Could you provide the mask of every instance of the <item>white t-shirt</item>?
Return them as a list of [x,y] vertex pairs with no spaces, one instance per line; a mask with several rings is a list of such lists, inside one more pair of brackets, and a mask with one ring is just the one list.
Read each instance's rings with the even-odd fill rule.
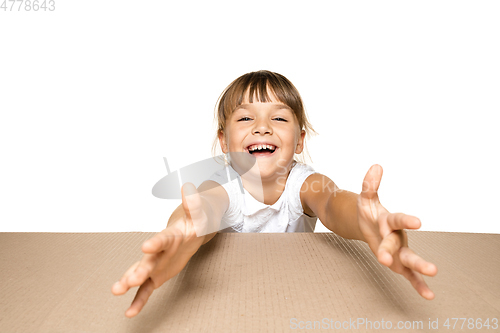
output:
[[300,190],[305,179],[311,174],[316,173],[311,166],[298,162],[294,161],[285,185],[285,188],[279,199],[272,205],[265,204],[255,199],[247,190],[243,188],[240,176],[237,173],[230,165],[212,175],[209,179],[218,183],[223,186],[227,193],[229,198],[229,206],[222,218],[220,232],[270,232],[274,233],[289,232],[313,232],[317,221],[317,217],[311,217],[305,214],[303,210],[300,198]]

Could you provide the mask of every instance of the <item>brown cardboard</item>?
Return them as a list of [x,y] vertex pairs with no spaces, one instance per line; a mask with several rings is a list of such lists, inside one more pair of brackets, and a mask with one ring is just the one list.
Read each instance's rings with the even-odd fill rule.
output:
[[[330,233],[245,234],[219,234],[199,250],[180,274],[155,291],[144,309],[137,317],[129,319],[124,316],[137,288],[122,296],[111,295],[111,286],[133,262],[141,258],[140,245],[154,233],[99,233],[95,234],[29,233],[0,233],[0,332],[277,332],[300,331],[296,326],[316,323],[316,328],[303,331],[320,331],[318,324],[331,325],[330,331],[355,332],[379,332],[391,322],[393,331],[444,332],[500,331],[500,327],[493,329],[493,318],[500,319],[500,289],[498,281],[500,270],[500,235],[411,231],[409,235],[410,248],[439,267],[437,277],[425,279],[437,297],[432,301],[425,300],[418,295],[407,280],[379,264],[364,242],[347,240]],[[394,329],[398,321],[422,321],[423,329]],[[478,326],[477,319],[489,320],[490,328],[470,329],[470,317]],[[439,329],[429,329],[429,323],[438,321]],[[461,330],[462,320],[455,321],[450,318],[467,318]],[[372,322],[372,329],[367,329],[367,320]],[[448,317],[450,326],[448,330],[444,325]],[[345,328],[334,329],[340,322]]]

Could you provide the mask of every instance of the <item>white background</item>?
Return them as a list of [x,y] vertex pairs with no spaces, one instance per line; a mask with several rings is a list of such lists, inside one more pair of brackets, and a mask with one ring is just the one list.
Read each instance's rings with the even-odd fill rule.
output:
[[303,97],[311,122],[319,134],[307,142],[314,168],[332,178],[339,187],[359,193],[365,173],[373,163],[381,164],[385,170],[379,192],[382,204],[391,211],[416,215],[423,221],[421,230],[436,231],[500,233],[498,207],[500,196],[498,114],[500,110],[500,4],[496,1],[253,1],[56,1],[55,12],[31,11],[0,11],[0,148],[0,231],[160,231],[180,200],[159,200],[150,193],[153,185],[166,174],[163,156],[167,157],[172,171],[211,156],[210,147],[215,134],[213,111],[218,96],[231,81],[249,71],[267,69],[285,75],[296,85]]

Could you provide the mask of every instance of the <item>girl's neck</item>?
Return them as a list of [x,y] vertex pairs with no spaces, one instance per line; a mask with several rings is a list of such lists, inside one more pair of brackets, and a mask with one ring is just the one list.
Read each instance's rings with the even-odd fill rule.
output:
[[243,186],[249,193],[253,197],[257,200],[267,205],[272,205],[278,201],[283,192],[284,192],[290,171],[294,164],[293,161],[288,168],[286,174],[280,174],[268,179],[254,179],[245,175],[241,176]]

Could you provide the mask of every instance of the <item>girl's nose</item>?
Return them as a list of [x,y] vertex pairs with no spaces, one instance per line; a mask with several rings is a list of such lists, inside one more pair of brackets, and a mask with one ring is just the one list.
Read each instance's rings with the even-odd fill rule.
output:
[[254,127],[252,131],[252,134],[262,134],[260,135],[269,134],[273,134],[272,127],[267,120],[261,120],[256,122]]

